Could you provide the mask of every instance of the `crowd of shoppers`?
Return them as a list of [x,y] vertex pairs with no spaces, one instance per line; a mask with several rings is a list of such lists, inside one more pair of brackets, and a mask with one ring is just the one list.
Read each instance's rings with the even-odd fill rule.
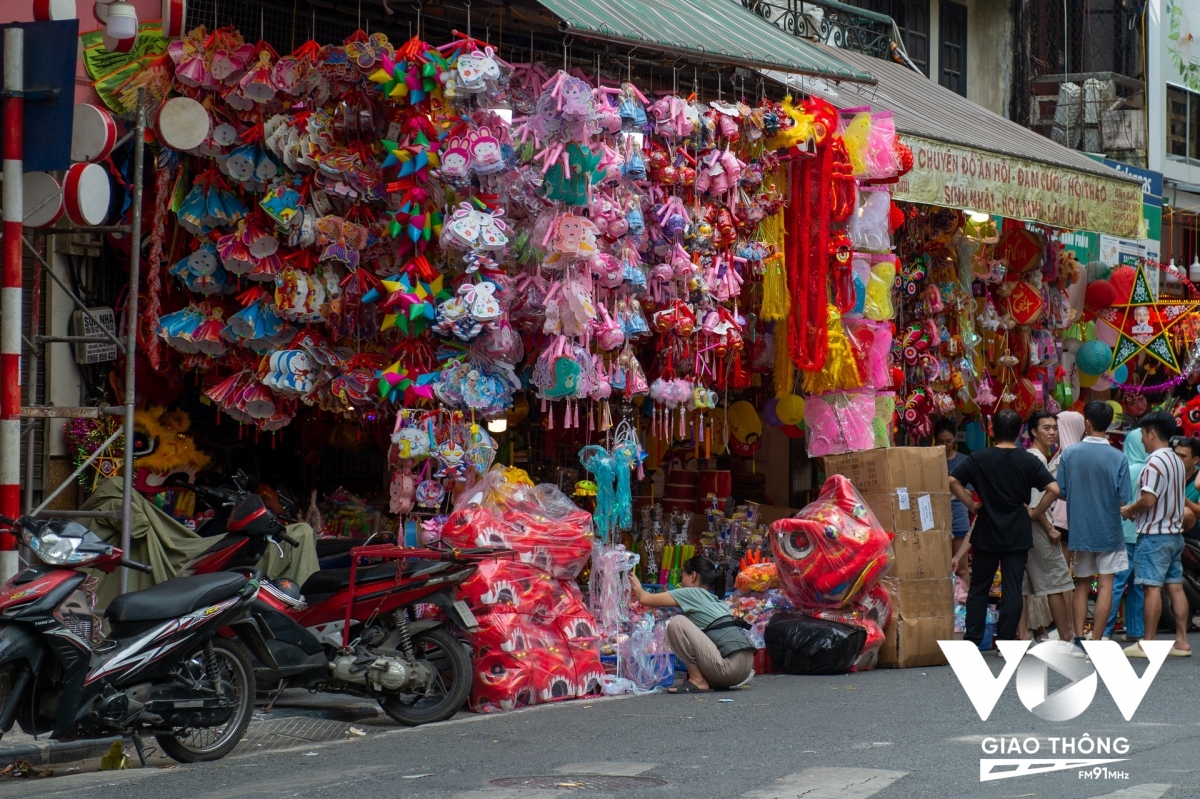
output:
[[[935,444],[945,448],[954,505],[954,573],[968,582],[964,639],[984,645],[987,611],[997,568],[1001,586],[994,640],[1018,638],[1027,597],[1045,597],[1058,639],[1073,643],[1072,654],[1085,658],[1082,639],[1111,640],[1120,608],[1123,604],[1128,657],[1146,657],[1138,640],[1154,640],[1163,610],[1163,591],[1169,597],[1176,635],[1170,655],[1184,658],[1192,653],[1186,637],[1190,608],[1181,583],[1184,534],[1200,534],[1200,440],[1178,436],[1172,415],[1158,410],[1143,415],[1118,449],[1107,437],[1114,415],[1111,404],[1093,400],[1079,412],[1035,412],[1026,422],[1013,410],[1001,410],[991,419],[992,446],[964,455],[958,452],[954,423],[942,422],[935,430]],[[1023,427],[1029,440],[1027,449],[1018,444]]]

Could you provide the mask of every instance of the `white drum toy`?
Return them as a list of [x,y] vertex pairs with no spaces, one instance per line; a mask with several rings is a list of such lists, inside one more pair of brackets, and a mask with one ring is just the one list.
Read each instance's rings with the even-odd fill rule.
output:
[[63,190],[52,175],[42,172],[27,172],[22,175],[24,226],[38,228],[53,225],[63,215]]
[[117,128],[111,114],[105,109],[93,105],[80,103],[74,106],[71,160],[77,162],[96,162],[104,160],[111,154],[117,139]]
[[162,0],[161,22],[163,35],[168,38],[178,38],[183,36],[185,32],[186,16],[186,0]]
[[209,136],[211,128],[211,120],[207,110],[198,102],[186,97],[177,97],[169,100],[161,106],[156,120],[155,129],[157,136],[164,145],[178,151],[190,151],[200,146]]
[[102,224],[107,216],[111,197],[111,189],[108,173],[104,168],[96,164],[75,164],[68,170],[64,186],[64,203],[68,218],[77,225],[86,226],[93,226]]
[[77,15],[75,0],[34,0],[33,11],[35,21],[54,21],[75,19]]

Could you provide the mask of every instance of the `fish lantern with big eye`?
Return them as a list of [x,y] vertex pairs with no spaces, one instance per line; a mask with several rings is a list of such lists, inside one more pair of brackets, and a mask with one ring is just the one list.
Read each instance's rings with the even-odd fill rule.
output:
[[483,562],[475,573],[460,585],[458,595],[479,613],[495,612],[513,612],[531,616],[546,616],[554,609],[559,600],[557,595],[560,589],[555,580],[543,571],[527,564],[518,562],[494,560]]
[[532,685],[535,702],[540,704],[575,698],[585,693],[577,683],[573,656],[565,642],[559,641],[548,646],[529,653],[532,666]]
[[817,501],[807,506],[794,518],[778,520],[771,525],[772,543],[781,583],[789,597],[801,608],[837,608],[857,600],[867,594],[885,574],[891,559],[890,535],[882,529],[851,483],[843,475],[834,475],[827,480]]
[[484,713],[510,710],[534,703],[531,675],[532,666],[530,653],[525,651],[517,652],[494,651],[473,660],[474,676],[470,701],[471,708],[476,712]]

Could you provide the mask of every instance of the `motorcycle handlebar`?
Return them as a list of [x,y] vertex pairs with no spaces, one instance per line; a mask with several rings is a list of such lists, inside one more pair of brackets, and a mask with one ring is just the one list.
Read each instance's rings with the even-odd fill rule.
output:
[[276,537],[283,542],[288,544],[293,547],[297,548],[300,546],[300,542],[285,533],[279,533]]
[[134,561],[126,557],[122,557],[120,563],[122,566],[146,573],[150,575],[153,571],[151,566]]

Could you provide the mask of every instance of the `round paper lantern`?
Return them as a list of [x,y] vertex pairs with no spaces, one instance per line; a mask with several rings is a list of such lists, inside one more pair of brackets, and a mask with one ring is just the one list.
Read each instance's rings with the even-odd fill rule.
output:
[[772,397],[765,403],[763,411],[763,419],[766,424],[771,427],[782,427],[782,421],[777,417],[776,408],[779,399]]
[[1115,302],[1127,302],[1132,291],[1136,277],[1136,270],[1131,266],[1126,266],[1115,268],[1109,277],[1109,281],[1114,289],[1116,299]]
[[1117,293],[1112,283],[1106,280],[1097,280],[1088,285],[1085,292],[1085,306],[1091,311],[1099,311],[1110,307],[1116,300]]
[[1111,373],[1112,382],[1123,384],[1127,382],[1128,378],[1128,370],[1127,365],[1123,364]]
[[1091,388],[1099,379],[1099,375],[1093,375],[1087,374],[1082,371],[1078,371],[1079,384],[1081,388]]
[[1092,390],[1097,392],[1106,391],[1112,387],[1110,380],[1104,375],[1100,375],[1094,384],[1091,386]]
[[798,396],[793,394],[789,394],[779,399],[778,403],[775,409],[776,414],[780,420],[785,425],[797,425],[804,419],[804,400]]
[[1118,417],[1125,412],[1120,402],[1111,399],[1106,401],[1108,405],[1113,408],[1114,415]]
[[1081,345],[1076,355],[1076,363],[1080,373],[1096,376],[1101,375],[1110,368],[1113,356],[1112,351],[1104,342],[1097,340],[1091,340]]
[[780,429],[787,437],[795,439],[803,436],[803,430],[798,425],[783,425]]
[[751,404],[743,400],[735,403],[728,409],[727,418],[732,436],[742,444],[752,444],[762,437],[762,422],[757,412]]
[[965,434],[967,448],[971,451],[983,449],[986,445],[986,436],[982,425],[977,421],[972,421],[966,425]]

